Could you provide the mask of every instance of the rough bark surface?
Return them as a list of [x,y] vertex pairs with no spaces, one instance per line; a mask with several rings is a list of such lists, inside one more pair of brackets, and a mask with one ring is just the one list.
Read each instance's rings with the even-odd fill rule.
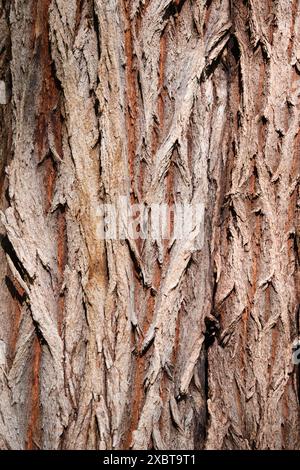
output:
[[[300,2],[293,0],[0,0],[0,80],[5,83],[7,103],[0,105],[0,188],[1,212],[0,287],[0,449],[299,449],[299,370],[292,362],[292,343],[299,334],[299,245],[300,105]],[[203,248],[195,251],[185,239],[167,243],[101,240],[97,230],[97,209],[101,203],[112,203],[121,195],[127,195],[134,202],[200,202],[205,204],[205,231]]]

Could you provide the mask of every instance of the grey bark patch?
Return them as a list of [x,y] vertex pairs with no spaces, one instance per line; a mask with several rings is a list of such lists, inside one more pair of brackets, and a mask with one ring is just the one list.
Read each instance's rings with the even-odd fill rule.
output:
[[6,85],[5,81],[1,80],[0,81],[0,105],[4,105],[7,104],[8,99],[7,98],[7,94]]

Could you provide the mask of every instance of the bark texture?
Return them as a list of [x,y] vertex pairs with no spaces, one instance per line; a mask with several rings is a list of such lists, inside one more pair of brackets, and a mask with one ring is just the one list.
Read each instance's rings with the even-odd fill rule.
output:
[[[6,83],[7,104],[0,105],[0,183],[1,219],[0,283],[0,449],[299,449],[299,367],[292,364],[292,343],[299,334],[299,298],[300,52],[300,2],[293,0],[0,0],[0,80]],[[134,202],[200,202],[205,204],[205,232],[203,249],[195,251],[186,239],[169,243],[99,240],[96,212],[101,203],[112,203],[121,195],[127,195]]]

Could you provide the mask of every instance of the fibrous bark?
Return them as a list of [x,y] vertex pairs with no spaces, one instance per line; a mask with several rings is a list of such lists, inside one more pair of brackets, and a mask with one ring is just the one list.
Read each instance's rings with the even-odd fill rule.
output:
[[[0,80],[5,86],[6,104],[0,104],[0,178],[1,220],[0,281],[0,447],[6,449],[299,449],[299,367],[292,362],[292,344],[299,334],[299,301],[300,3],[296,0],[0,0]],[[126,196],[134,203],[200,203],[205,205],[204,244],[195,250],[188,240],[163,241],[103,240],[98,231],[99,205],[115,203],[119,196]]]

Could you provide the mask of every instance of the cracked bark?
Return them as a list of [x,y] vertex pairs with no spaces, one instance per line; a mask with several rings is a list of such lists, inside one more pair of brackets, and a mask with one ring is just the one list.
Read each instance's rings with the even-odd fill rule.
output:
[[[292,343],[299,334],[299,147],[300,4],[297,0],[260,1],[256,0],[117,0],[0,0],[0,80],[4,81],[10,100],[0,107],[0,181],[1,213],[0,287],[1,304],[0,331],[0,449],[294,449],[299,448],[299,372],[292,362]],[[205,204],[205,238],[202,250],[194,251],[187,242],[178,241],[172,245],[99,240],[96,215],[99,204],[114,202],[119,195],[128,195],[132,202],[201,202]]]

